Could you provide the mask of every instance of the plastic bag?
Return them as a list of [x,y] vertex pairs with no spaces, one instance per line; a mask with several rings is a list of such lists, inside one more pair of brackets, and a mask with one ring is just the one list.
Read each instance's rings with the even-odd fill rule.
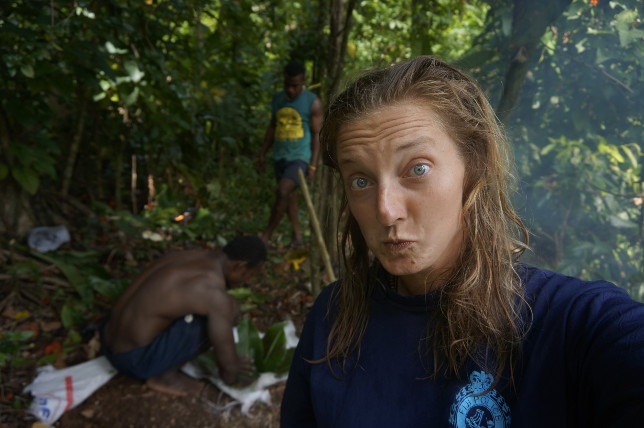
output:
[[39,252],[46,252],[55,250],[63,244],[70,241],[70,235],[68,229],[63,225],[50,227],[38,227],[31,229],[28,233],[27,239],[29,247]]
[[30,392],[34,399],[28,411],[44,423],[50,425],[60,418],[64,412],[78,405],[88,397],[96,390],[107,382],[118,372],[104,356],[77,365],[58,370],[50,365],[39,368],[39,373],[35,380],[25,388],[23,392]]

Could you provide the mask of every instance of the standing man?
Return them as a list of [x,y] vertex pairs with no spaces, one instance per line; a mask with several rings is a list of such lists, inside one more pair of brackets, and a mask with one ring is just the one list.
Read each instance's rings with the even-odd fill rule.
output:
[[297,196],[294,191],[300,184],[298,170],[302,170],[308,179],[312,179],[315,173],[319,149],[319,133],[323,118],[321,102],[315,94],[304,88],[305,66],[298,61],[291,61],[284,67],[284,89],[273,96],[271,103],[272,116],[266,131],[263,146],[259,154],[258,165],[260,172],[264,169],[266,152],[273,146],[274,167],[277,180],[276,199],[272,207],[268,227],[261,233],[261,238],[265,243],[269,241],[275,229],[286,211],[293,227],[293,245],[301,245],[302,237],[297,218]]
[[257,236],[236,237],[221,250],[187,250],[169,254],[153,263],[143,270],[118,300],[101,332],[102,351],[114,367],[127,376],[145,380],[149,388],[176,395],[197,395],[203,386],[196,380],[186,376],[179,370],[183,364],[212,345],[221,378],[225,383],[246,385],[252,381],[253,362],[237,354],[233,334],[233,326],[239,314],[239,306],[235,298],[228,294],[227,290],[249,280],[257,274],[266,257],[266,247]]

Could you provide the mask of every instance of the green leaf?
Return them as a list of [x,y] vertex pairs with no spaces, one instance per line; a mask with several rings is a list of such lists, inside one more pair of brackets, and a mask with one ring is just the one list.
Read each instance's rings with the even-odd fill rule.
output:
[[609,218],[611,225],[618,228],[638,228],[637,224],[629,220],[625,220],[621,218],[616,215],[611,215]]
[[631,163],[632,167],[637,168],[638,164],[638,162],[637,158],[629,146],[624,145],[620,147],[622,150],[629,159],[630,163]]
[[29,78],[34,78],[35,75],[34,70],[32,65],[28,64],[25,64],[21,66],[21,71],[23,74],[24,75]]
[[82,341],[82,337],[79,332],[75,329],[71,329],[68,333],[67,337],[65,338],[63,342],[63,346],[67,346],[67,347],[80,344]]
[[144,77],[145,73],[141,71],[140,70],[137,63],[133,61],[127,61],[123,64],[132,82],[136,83],[138,82]]
[[638,29],[635,24],[639,20],[638,15],[636,10],[624,10],[616,16],[616,28],[617,28],[621,46],[625,47],[639,39],[644,39],[644,30]]
[[214,350],[212,348],[202,353],[195,358],[195,363],[207,374],[213,376],[217,376],[218,372],[218,368],[214,354]]
[[621,154],[618,147],[614,145],[601,142],[598,147],[599,151],[603,153],[607,153],[609,155],[614,158],[614,160],[618,163],[622,163],[626,160],[625,159]]
[[249,319],[243,319],[237,327],[238,341],[236,345],[237,353],[240,355],[246,356],[256,361],[256,362],[262,358],[263,354],[263,345],[260,337],[259,332]]
[[39,185],[39,178],[37,174],[34,170],[30,168],[23,167],[17,166],[19,167],[14,167],[11,171],[13,177],[21,186],[24,189],[31,194],[35,194],[38,189]]
[[275,373],[279,374],[287,372],[290,368],[294,353],[296,349],[294,346],[293,348],[289,348],[287,349],[281,364],[277,365],[274,369]]
[[0,181],[4,179],[8,175],[9,171],[8,166],[2,163],[0,163]]
[[112,301],[116,301],[120,297],[124,290],[127,285],[127,281],[121,281],[114,279],[106,279],[95,276],[89,276],[88,281],[92,289]]
[[228,293],[237,299],[242,300],[244,300],[252,295],[252,291],[250,288],[244,287],[241,287],[229,290],[228,289]]
[[129,106],[133,104],[137,101],[139,94],[140,91],[138,87],[135,87],[133,91],[125,97],[124,97],[123,101],[125,105]]
[[84,280],[78,268],[72,264],[68,263],[53,255],[45,253],[34,252],[33,255],[49,262],[55,265],[75,288],[84,300],[91,300],[92,289],[88,286],[89,282]]
[[0,352],[5,353],[15,352],[19,350],[20,346],[17,342],[22,342],[32,337],[34,332],[30,330],[26,331],[11,331],[4,333],[0,336]]
[[65,329],[70,329],[77,324],[82,324],[83,318],[79,312],[71,305],[65,304],[62,309],[60,315],[62,324]]
[[59,357],[60,359],[60,355],[53,353],[51,354],[45,355],[41,357],[37,360],[39,366],[44,365],[53,364]]
[[128,52],[126,49],[123,49],[117,48],[109,41],[108,40],[105,44],[105,47],[109,54],[124,54]]
[[18,356],[24,345],[21,343],[33,336],[33,331],[13,331],[15,332],[8,331],[8,332],[0,334],[0,367],[3,367],[8,361]]
[[285,322],[277,322],[269,327],[263,339],[263,345],[265,352],[262,359],[256,363],[260,372],[275,372],[277,369],[282,367],[286,358],[286,337],[284,331]]
[[547,155],[549,153],[557,147],[555,143],[551,143],[542,148],[540,154],[543,156]]

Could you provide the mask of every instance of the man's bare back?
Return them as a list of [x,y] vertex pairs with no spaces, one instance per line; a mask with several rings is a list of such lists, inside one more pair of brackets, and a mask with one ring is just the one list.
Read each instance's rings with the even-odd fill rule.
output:
[[[234,255],[240,254],[243,246],[257,246],[261,263],[265,258],[265,248],[258,237],[244,237],[231,241],[232,250],[227,247],[223,250],[190,250],[167,255],[144,269],[124,293],[114,307],[104,331],[104,346],[108,358],[132,357],[134,366],[140,363],[136,360],[144,348],[147,353],[160,352],[156,348],[162,349],[162,357],[168,357],[174,350],[162,348],[158,342],[162,336],[165,341],[172,331],[185,330],[174,334],[182,340],[184,336],[193,334],[206,336],[205,344],[212,344],[220,371],[220,378],[230,385],[252,371],[252,363],[237,355],[232,330],[235,320],[239,313],[239,306],[235,299],[227,293],[226,289],[251,279],[260,263],[252,264],[246,261],[233,259],[226,253],[226,249]],[[140,374],[135,367],[129,373],[136,377],[148,379],[148,385],[159,390],[183,395],[196,392],[195,381],[179,373],[179,368],[185,361],[175,367],[169,367],[161,373],[149,377],[147,368]],[[199,348],[195,338],[189,345]],[[146,347],[155,349],[148,351]]]

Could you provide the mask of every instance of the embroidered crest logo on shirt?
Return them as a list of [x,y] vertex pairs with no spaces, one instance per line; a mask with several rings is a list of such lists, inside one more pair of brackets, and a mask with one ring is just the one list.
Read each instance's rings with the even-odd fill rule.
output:
[[459,428],[501,428],[510,427],[510,410],[502,396],[498,394],[496,390],[491,390],[483,394],[494,381],[494,377],[483,371],[474,371],[469,376],[470,383],[461,389],[456,396],[450,412],[450,417],[449,421],[452,427]]
[[302,124],[302,119],[299,113],[294,109],[290,107],[283,107],[276,112],[276,121],[275,138],[282,140],[296,140],[304,136],[304,132]]

